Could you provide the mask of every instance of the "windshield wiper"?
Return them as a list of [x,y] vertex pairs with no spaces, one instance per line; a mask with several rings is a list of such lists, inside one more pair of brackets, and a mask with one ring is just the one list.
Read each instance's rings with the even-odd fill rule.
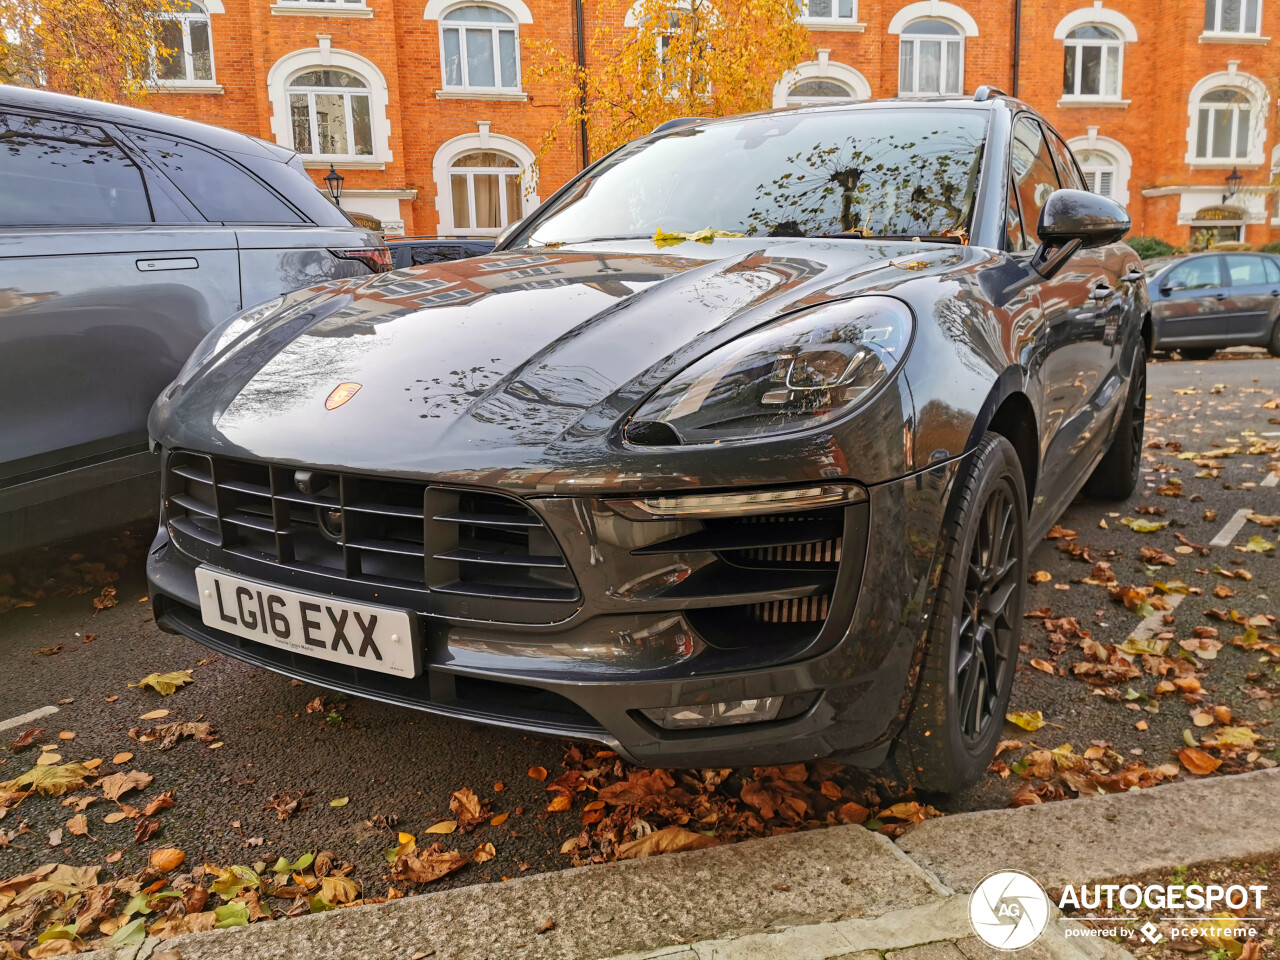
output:
[[939,235],[865,235],[854,232],[847,233],[817,234],[807,234],[804,238],[815,239],[835,239],[876,240],[934,242],[949,243],[959,245],[963,244],[963,239],[957,236]]

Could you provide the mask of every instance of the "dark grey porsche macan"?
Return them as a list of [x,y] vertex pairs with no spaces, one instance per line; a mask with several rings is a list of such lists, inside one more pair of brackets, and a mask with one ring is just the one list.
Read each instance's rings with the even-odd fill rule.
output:
[[149,430],[165,455],[164,523],[148,561],[157,622],[240,659],[332,688],[428,711],[608,744],[629,759],[651,765],[738,765],[834,756],[868,766],[888,761],[923,788],[954,790],[983,771],[999,739],[1017,655],[1029,548],[1079,491],[1124,498],[1135,485],[1142,435],[1147,294],[1123,209],[1088,192],[1064,142],[1027,106],[984,87],[972,101],[890,102],[780,112],[671,126],[615,151],[566,185],[484,257],[315,286],[246,312],[210,335],[153,409]]

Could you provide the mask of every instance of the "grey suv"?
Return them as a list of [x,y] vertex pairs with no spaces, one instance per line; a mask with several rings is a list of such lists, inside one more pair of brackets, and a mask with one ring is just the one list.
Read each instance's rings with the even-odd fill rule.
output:
[[0,85],[0,432],[0,553],[152,514],[158,499],[158,459],[147,450],[145,422],[148,409],[208,331],[240,310],[307,285],[390,270],[390,254],[380,236],[356,225],[315,187],[296,153],[242,134],[132,108]]

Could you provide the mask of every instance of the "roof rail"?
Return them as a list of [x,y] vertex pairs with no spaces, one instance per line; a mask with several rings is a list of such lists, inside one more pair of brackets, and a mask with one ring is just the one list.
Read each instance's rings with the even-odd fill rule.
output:
[[704,117],[687,116],[672,119],[659,124],[650,133],[654,134],[709,119]]
[[1008,97],[1007,93],[1001,89],[992,85],[982,85],[977,88],[973,97],[974,101],[986,101],[998,97]]

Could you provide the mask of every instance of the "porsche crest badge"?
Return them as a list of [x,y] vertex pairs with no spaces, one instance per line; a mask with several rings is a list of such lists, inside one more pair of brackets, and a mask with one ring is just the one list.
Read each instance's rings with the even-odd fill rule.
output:
[[340,407],[352,398],[361,388],[362,384],[351,382],[344,382],[335,387],[325,400],[325,408],[331,411]]

